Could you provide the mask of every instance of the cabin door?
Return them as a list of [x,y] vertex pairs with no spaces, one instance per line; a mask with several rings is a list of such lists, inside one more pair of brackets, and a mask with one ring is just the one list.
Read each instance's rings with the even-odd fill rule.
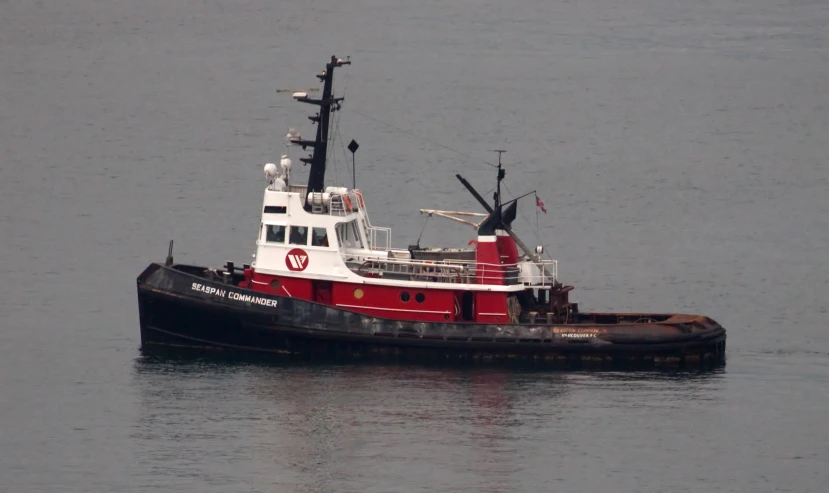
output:
[[326,281],[312,280],[313,297],[313,301],[318,303],[330,305],[332,300],[332,282]]
[[475,321],[474,306],[474,293],[470,291],[464,291],[461,297],[461,318],[465,321]]

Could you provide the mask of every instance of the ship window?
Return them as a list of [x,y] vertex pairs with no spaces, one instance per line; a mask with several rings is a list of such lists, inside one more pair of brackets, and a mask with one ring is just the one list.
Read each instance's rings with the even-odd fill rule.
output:
[[362,239],[359,233],[359,229],[357,225],[357,220],[352,220],[351,223],[354,236],[355,239],[361,249],[364,248],[363,245]]
[[284,206],[264,206],[264,213],[268,213],[285,214],[286,212],[286,207]]
[[290,228],[289,243],[297,245],[307,245],[308,235],[308,227],[302,226],[291,226]]
[[285,232],[286,226],[282,225],[267,225],[266,236],[266,241],[276,243],[284,243],[285,239]]
[[407,292],[405,291],[400,294],[400,298],[404,303],[409,301],[410,299],[410,294]]
[[346,228],[344,222],[336,225],[336,232],[338,239],[338,241],[341,247],[345,246],[349,247],[353,246],[350,243],[348,236],[348,232]]
[[328,247],[329,243],[326,229],[322,228],[314,227],[312,230],[311,246],[315,246]]
[[341,223],[337,225],[336,232],[340,246],[343,246],[347,248],[357,248],[361,249],[364,248],[362,239],[359,234],[356,220],[346,223]]
[[417,293],[415,297],[416,302],[421,303],[423,303],[425,300],[425,295],[422,293]]

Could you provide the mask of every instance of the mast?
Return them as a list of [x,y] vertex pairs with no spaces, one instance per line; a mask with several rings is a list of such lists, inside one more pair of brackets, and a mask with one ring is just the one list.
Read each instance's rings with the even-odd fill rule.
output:
[[[340,103],[344,98],[332,98],[333,75],[336,67],[351,64],[350,57],[345,61],[332,55],[330,62],[326,66],[326,70],[317,76],[323,83],[323,93],[321,99],[310,99],[306,93],[295,93],[294,97],[297,101],[320,106],[319,114],[308,117],[311,121],[318,124],[315,141],[308,141],[300,139],[292,139],[291,142],[304,148],[311,147],[315,150],[311,158],[301,158],[301,161],[311,166],[307,188],[307,193],[323,191],[325,175],[330,115],[333,111],[340,109]],[[305,210],[310,209],[306,196],[302,199],[306,201]]]
[[502,167],[501,158],[502,154],[507,151],[505,150],[497,149],[493,151],[498,153],[498,165],[497,184],[496,186],[497,190],[494,197],[495,209],[497,212],[499,223],[501,220],[501,189],[500,185],[505,176],[505,171]]
[[[478,234],[487,236],[496,234],[496,229],[500,229],[509,230],[509,224],[504,224],[501,196],[501,182],[505,176],[505,171],[502,167],[501,158],[502,153],[507,152],[504,150],[494,150],[499,156],[498,161],[496,190],[493,196],[494,206],[491,208],[475,189],[463,178],[458,174],[455,175],[462,183],[484,207],[489,213],[488,217],[478,225]],[[514,217],[515,210],[510,210],[510,213],[513,217],[506,222],[510,223]]]

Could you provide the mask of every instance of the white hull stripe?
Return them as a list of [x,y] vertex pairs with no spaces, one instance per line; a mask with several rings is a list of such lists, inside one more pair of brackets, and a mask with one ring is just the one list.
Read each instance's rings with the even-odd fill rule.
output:
[[337,304],[338,307],[363,309],[370,310],[381,310],[386,311],[407,312],[426,313],[437,314],[449,314],[449,311],[436,311],[422,310],[400,309],[387,308],[377,307],[364,306],[341,304]]

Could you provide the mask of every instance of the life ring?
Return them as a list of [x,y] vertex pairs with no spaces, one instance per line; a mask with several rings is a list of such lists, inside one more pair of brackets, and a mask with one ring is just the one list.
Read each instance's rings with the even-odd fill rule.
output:
[[351,199],[349,195],[343,195],[342,197],[345,210],[348,212],[352,212],[353,205]]
[[362,194],[360,190],[356,190],[354,191],[356,194],[358,199],[359,205],[361,209],[365,207],[364,200]]

